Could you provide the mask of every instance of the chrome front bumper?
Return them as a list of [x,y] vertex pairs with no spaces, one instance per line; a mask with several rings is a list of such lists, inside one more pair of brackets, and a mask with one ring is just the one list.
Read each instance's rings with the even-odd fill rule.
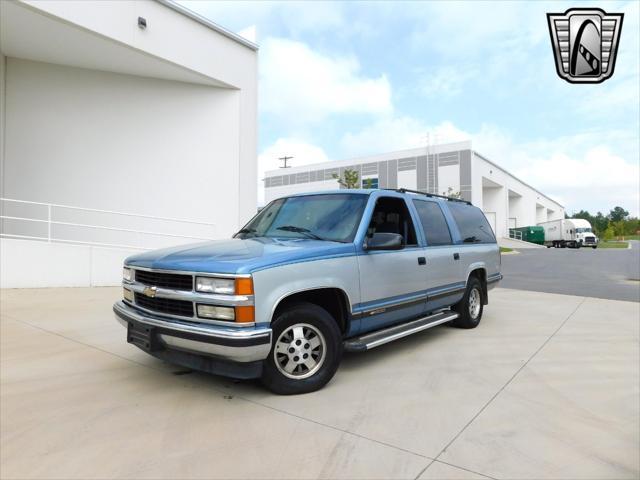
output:
[[272,332],[270,328],[221,328],[217,326],[200,325],[168,319],[144,313],[126,304],[121,300],[114,304],[113,308],[117,321],[130,331],[141,328],[147,332],[154,344],[154,349],[149,344],[141,345],[129,336],[128,341],[135,344],[149,353],[155,355],[153,349],[174,350],[235,362],[246,363],[264,360],[268,355],[271,348],[271,336]]

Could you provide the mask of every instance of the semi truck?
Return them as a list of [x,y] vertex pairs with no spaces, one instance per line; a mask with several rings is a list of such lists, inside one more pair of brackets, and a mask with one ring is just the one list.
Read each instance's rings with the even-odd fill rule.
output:
[[587,220],[581,219],[559,219],[551,221],[539,223],[538,225],[544,228],[544,244],[549,248],[553,247],[558,248],[571,248],[590,247],[596,250],[598,243],[598,238],[593,232],[591,225]]

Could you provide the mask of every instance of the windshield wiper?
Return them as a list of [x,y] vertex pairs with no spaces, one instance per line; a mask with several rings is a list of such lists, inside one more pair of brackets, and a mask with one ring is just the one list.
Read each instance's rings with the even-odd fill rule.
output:
[[243,234],[254,234],[258,231],[256,229],[252,228],[243,228],[234,234],[234,238],[236,235]]
[[312,232],[307,228],[290,225],[285,225],[276,228],[276,230],[280,230],[298,233],[301,233],[313,239],[326,241],[326,239]]

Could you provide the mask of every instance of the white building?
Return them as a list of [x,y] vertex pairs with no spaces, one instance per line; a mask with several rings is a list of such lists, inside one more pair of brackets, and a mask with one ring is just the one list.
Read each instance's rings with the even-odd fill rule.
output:
[[0,5],[0,107],[1,287],[102,285],[120,282],[122,259],[138,249],[228,236],[256,212],[257,70],[257,46],[168,0],[67,1],[1,0]]
[[471,142],[459,142],[387,153],[368,157],[268,171],[265,178],[265,200],[269,202],[275,198],[295,193],[336,189],[340,187],[334,175],[342,177],[347,168],[358,172],[363,187],[384,188],[404,188],[442,195],[457,193],[484,211],[498,238],[509,237],[509,228],[532,225],[549,220],[564,218],[564,207],[472,149]]

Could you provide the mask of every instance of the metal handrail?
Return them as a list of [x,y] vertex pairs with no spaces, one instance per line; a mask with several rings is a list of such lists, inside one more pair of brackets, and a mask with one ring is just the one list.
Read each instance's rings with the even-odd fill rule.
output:
[[522,240],[523,234],[522,236],[522,232],[514,229],[509,229],[509,237],[513,239],[520,240]]
[[0,202],[12,202],[22,204],[43,206],[47,207],[47,219],[22,217],[1,214],[0,219],[7,220],[42,223],[47,223],[47,236],[24,235],[16,233],[8,233],[0,232],[0,237],[46,241],[50,243],[54,242],[122,248],[149,249],[138,245],[131,245],[80,240],[52,237],[52,225],[60,225],[98,230],[132,233],[157,236],[161,237],[180,238],[198,240],[210,240],[214,237],[206,237],[145,230],[141,230],[86,223],[65,222],[53,220],[51,211],[55,208],[122,216],[171,222],[178,222],[184,224],[205,226],[215,228],[215,224],[206,222],[175,218],[98,209],[59,204],[31,201],[0,197]]
[[118,215],[161,220],[167,221],[171,221],[210,226],[215,226],[215,224],[211,223],[192,220],[167,217],[163,217],[144,214],[137,214],[133,213],[107,210],[98,209],[51,203],[47,203],[21,200],[13,199],[4,197],[0,197],[0,201],[8,201],[18,203],[47,206],[51,209],[51,207],[85,211]]

